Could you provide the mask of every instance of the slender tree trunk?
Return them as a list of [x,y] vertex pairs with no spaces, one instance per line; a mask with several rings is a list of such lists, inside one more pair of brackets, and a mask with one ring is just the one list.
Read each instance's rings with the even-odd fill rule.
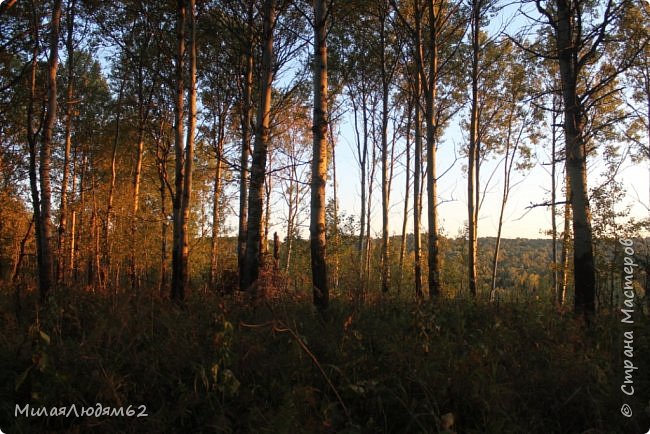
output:
[[314,0],[314,48],[313,77],[314,95],[313,124],[313,149],[312,166],[310,240],[313,294],[313,301],[318,310],[323,313],[327,310],[329,303],[329,294],[327,278],[326,251],[326,203],[325,192],[327,172],[327,131],[329,119],[328,112],[328,60],[326,36],[327,32],[327,9],[326,0]]
[[[381,274],[382,292],[385,293],[389,291],[390,285],[390,255],[389,212],[390,190],[389,184],[388,137],[388,127],[389,79],[387,70],[386,59],[385,24],[386,16],[380,17],[381,22],[379,31],[381,47],[381,73],[382,95],[381,126],[381,173],[382,203],[382,236],[381,261]],[[383,15],[383,4],[380,8]]]
[[[271,210],[271,206],[272,178],[270,172],[266,174],[264,187],[265,189],[265,198],[264,205],[265,203],[264,220],[264,228],[262,240],[261,251],[264,255],[268,254],[269,235],[269,231]],[[268,164],[269,168],[272,167],[272,159],[273,155],[270,151],[268,154]]]
[[414,247],[414,261],[415,295],[418,300],[423,297],[422,287],[421,266],[421,211],[422,207],[421,202],[421,193],[422,183],[421,178],[422,168],[422,129],[421,106],[422,81],[424,69],[422,51],[422,42],[421,27],[420,23],[421,15],[416,4],[416,23],[415,48],[417,68],[414,74],[414,119],[415,133],[413,203]]
[[218,266],[218,240],[220,229],[220,217],[219,207],[221,195],[222,161],[223,157],[225,118],[225,113],[222,113],[219,120],[218,127],[217,136],[213,138],[216,157],[216,161],[213,184],[214,186],[213,204],[211,254],[210,268],[209,287],[215,286]]
[[[438,16],[440,12],[435,1],[430,1],[429,6],[429,20],[432,24],[429,30],[429,79],[426,88],[426,125],[427,147],[427,207],[428,225],[428,285],[430,298],[437,298],[440,294],[440,264],[438,240],[437,189],[436,161],[438,128],[435,113],[435,107],[437,95],[438,67],[438,55],[437,26]],[[421,51],[417,54],[422,59]],[[424,65],[423,60],[419,63]]]
[[366,232],[366,182],[367,177],[366,173],[368,150],[368,134],[367,127],[366,94],[364,89],[361,92],[363,132],[363,138],[361,138],[358,127],[357,116],[358,109],[354,101],[354,97],[351,98],[354,110],[354,122],[357,141],[357,148],[360,167],[361,195],[361,203],[359,236],[357,245],[358,259],[358,271],[359,281],[362,287],[361,290],[363,293],[363,286],[365,281],[364,276],[364,251]]
[[493,256],[492,265],[491,286],[490,297],[490,301],[492,302],[496,301],[496,291],[497,289],[496,284],[497,272],[499,260],[500,247],[501,243],[501,238],[503,223],[503,216],[507,199],[506,198],[507,193],[504,193],[500,209],[499,219],[496,240],[495,248]]
[[134,290],[138,288],[136,250],[137,222],[137,216],[139,208],[140,184],[142,166],[144,150],[144,143],[143,130],[138,140],[136,151],[136,158],[133,182],[133,199],[131,211],[130,238],[130,262],[129,260],[131,287]]
[[69,256],[68,263],[68,274],[72,277],[76,268],[75,256],[76,248],[76,221],[77,211],[73,209],[71,215],[70,241],[68,255]]
[[159,293],[162,297],[167,286],[168,272],[167,268],[168,234],[167,197],[166,191],[169,187],[167,176],[167,170],[166,166],[169,152],[169,146],[163,147],[163,134],[165,122],[163,119],[160,129],[160,137],[157,143],[156,152],[156,156],[159,179],[159,189],[161,205],[161,226],[160,267]]
[[[105,280],[102,274],[100,259],[100,228],[98,207],[96,197],[96,180],[93,170],[91,177],[91,187],[92,205],[90,242],[92,243],[91,252],[92,250],[92,255],[89,259],[88,270],[88,285],[92,286],[94,291],[99,288],[103,288]],[[91,168],[94,168],[94,164],[91,163]]]
[[[415,294],[418,299],[423,298],[422,285],[421,254],[421,179],[422,134],[421,127],[421,119],[419,103],[415,107],[415,142],[414,187],[414,196],[413,200],[414,208],[414,213],[413,217],[414,225],[414,262]],[[419,88],[419,78],[417,85]]]
[[273,237],[273,266],[274,276],[277,276],[277,272],[279,271],[279,257],[280,243],[279,236],[277,232],[274,232]]
[[[508,119],[505,154],[504,161],[504,167],[503,190],[499,216],[496,243],[493,257],[492,266],[490,301],[495,301],[496,295],[496,281],[501,241],[501,237],[503,225],[503,220],[505,209],[510,193],[510,181],[512,170],[521,136],[524,130],[520,130],[517,137],[512,144],[513,128],[513,118],[516,110],[515,95],[512,95],[513,100]],[[512,155],[510,153],[512,147]]]
[[188,125],[185,154],[185,164],[184,183],[182,193],[182,214],[181,235],[182,239],[181,262],[181,269],[182,291],[180,291],[181,301],[184,297],[185,291],[189,284],[189,232],[188,228],[190,217],[194,152],[195,132],[197,113],[196,90],[197,62],[196,39],[196,21],[195,0],[189,0],[190,47],[189,55],[190,65],[190,82],[188,98],[189,102]]
[[[118,92],[117,109],[113,142],[111,157],[111,176],[109,184],[109,189],[107,203],[106,216],[103,229],[103,245],[104,267],[107,273],[110,271],[111,251],[110,230],[112,223],[115,190],[117,175],[117,149],[119,142],[121,124],[122,106],[123,93],[126,79],[125,75],[120,82],[120,87]],[[116,281],[116,286],[120,283]]]
[[[242,144],[240,158],[240,166],[239,215],[239,219],[238,248],[237,246],[238,260],[239,280],[240,288],[245,288],[244,283],[244,265],[246,254],[246,242],[248,230],[248,192],[249,162],[251,142],[252,106],[253,80],[253,55],[252,48],[253,42],[250,38],[246,53],[245,80],[243,92],[243,98],[241,119],[242,139]],[[249,4],[247,26],[247,30],[249,35],[253,32],[253,4],[252,0]]]
[[557,117],[558,113],[557,100],[555,93],[552,98],[552,104],[553,104],[551,116],[552,123],[551,128],[551,143],[552,149],[551,156],[552,160],[551,167],[551,213],[552,235],[552,261],[553,265],[552,274],[552,280],[554,300],[558,305],[562,305],[562,297],[560,293],[560,289],[558,272],[557,231],[557,179],[556,181],[558,156],[557,144]]
[[83,262],[80,260],[81,250],[85,243],[84,231],[86,203],[87,171],[88,159],[82,147],[81,152],[81,166],[79,180],[79,211],[78,238],[75,249],[72,254],[73,254],[75,259],[73,262],[76,264],[74,270],[74,277],[77,281],[81,272],[79,264]]
[[332,128],[332,123],[328,122],[329,141],[331,152],[332,172],[333,194],[333,227],[334,242],[336,249],[334,258],[334,269],[332,275],[333,288],[338,291],[339,283],[340,255],[340,242],[338,210],[338,189],[337,182],[336,159],[336,152],[335,154],[336,145]]
[[270,141],[270,115],[272,88],[272,84],[274,76],[273,65],[273,51],[275,20],[276,21],[275,0],[265,0],[264,4],[263,47],[260,81],[260,98],[257,116],[257,123],[255,143],[251,168],[251,175],[248,200],[248,228],[246,242],[246,251],[240,290],[248,291],[255,297],[261,262],[260,242],[262,235],[262,217],[267,154]]
[[576,38],[580,38],[579,29],[574,28],[575,12],[566,0],[557,0],[557,48],[563,96],[565,138],[566,142],[567,172],[571,193],[572,222],[574,237],[574,270],[575,290],[574,309],[577,314],[591,315],[595,313],[596,286],[590,209],[588,197],[584,127],[584,109],[577,93],[577,84],[579,72]]
[[172,265],[171,298],[178,303],[184,299],[185,279],[183,267],[183,246],[184,242],[182,205],[185,168],[184,160],[185,156],[184,141],[184,90],[185,86],[184,81],[185,31],[185,21],[186,9],[185,0],[178,0],[177,29],[176,91],[175,102],[175,190],[173,201],[173,232]]
[[397,291],[400,292],[403,280],[404,264],[404,260],[406,249],[406,239],[407,235],[406,232],[407,228],[410,193],[410,177],[411,155],[411,151],[410,147],[412,107],[410,102],[407,111],[406,140],[406,167],[405,192],[401,238],[399,262],[399,277]]
[[371,225],[372,201],[374,182],[377,165],[376,151],[377,147],[374,142],[372,146],[371,163],[368,184],[368,200],[366,208],[367,211],[366,216],[366,235],[365,258],[365,277],[363,287],[364,293],[368,290],[370,283],[370,276],[372,257],[372,252],[373,248],[372,243]]
[[67,268],[67,272],[70,279],[74,279],[75,275],[74,276],[76,264],[75,252],[77,247],[77,210],[78,206],[76,203],[77,179],[77,175],[79,164],[78,165],[79,146],[75,146],[73,151],[72,166],[72,171],[71,186],[69,202],[73,203],[71,214],[70,241],[68,245],[68,251],[65,253],[68,255]]
[[51,240],[52,236],[51,207],[51,176],[50,172],[52,141],[57,113],[57,80],[58,58],[58,43],[62,0],[54,0],[51,23],[50,44],[50,49],[48,65],[48,101],[44,124],[43,138],[39,154],[40,160],[39,172],[40,180],[40,206],[41,210],[40,215],[41,236],[40,240],[42,261],[39,270],[39,280],[41,300],[45,300],[50,290],[53,272],[52,267]]
[[31,198],[32,198],[33,217],[35,228],[35,238],[37,258],[37,262],[39,273],[39,290],[43,298],[49,291],[49,283],[45,269],[45,265],[43,261],[42,240],[43,236],[41,214],[40,197],[38,188],[37,169],[37,139],[39,127],[34,126],[34,108],[36,101],[36,82],[40,40],[39,34],[40,22],[37,16],[37,12],[32,7],[32,22],[30,32],[33,49],[32,56],[30,63],[30,94],[27,109],[27,134],[29,153],[29,174]]
[[567,173],[565,167],[565,184],[566,196],[564,208],[564,225],[562,249],[561,253],[562,271],[562,279],[559,303],[561,307],[565,304],[569,279],[569,249],[571,241],[571,191]]
[[468,159],[468,248],[468,280],[471,297],[477,297],[477,268],[478,246],[477,222],[478,218],[478,184],[479,146],[479,133],[478,129],[479,121],[479,64],[480,44],[479,40],[480,28],[480,0],[472,0],[471,35],[472,53],[471,78],[471,106]]
[[144,154],[145,130],[154,90],[156,86],[155,79],[147,92],[144,85],[145,81],[146,67],[144,63],[146,54],[140,48],[137,59],[137,81],[136,85],[137,91],[138,110],[137,139],[135,162],[132,181],[133,193],[130,214],[130,243],[129,250],[130,254],[129,263],[129,271],[131,286],[132,290],[137,290],[139,286],[137,256],[136,253],[136,247],[138,243],[138,239],[137,235],[141,177]]
[[65,136],[64,159],[59,212],[58,244],[57,249],[57,257],[56,278],[58,282],[65,282],[65,256],[64,252],[67,227],[68,187],[69,169],[71,149],[71,137],[72,105],[74,74],[74,54],[73,37],[75,13],[75,0],[70,0],[68,11],[68,21],[66,46],[68,59],[67,60],[67,79],[65,125]]
[[289,179],[288,204],[289,208],[288,213],[286,235],[286,252],[285,273],[289,273],[292,250],[292,243],[294,227],[294,216],[296,212],[294,205],[294,198],[298,195],[297,188],[297,184],[294,180],[295,174],[295,162],[292,157],[292,164],[290,180]]

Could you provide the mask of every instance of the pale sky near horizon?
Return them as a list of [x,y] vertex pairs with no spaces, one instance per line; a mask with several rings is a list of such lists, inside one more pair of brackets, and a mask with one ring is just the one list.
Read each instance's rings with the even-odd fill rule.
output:
[[[507,238],[549,238],[544,232],[551,229],[551,217],[550,208],[544,207],[527,208],[531,205],[549,201],[551,180],[548,150],[542,148],[541,143],[535,151],[534,167],[525,173],[517,172],[512,175],[511,183],[513,187],[505,210],[502,237]],[[443,234],[455,238],[467,222],[467,176],[461,169],[467,158],[459,157],[455,163],[454,149],[465,144],[459,134],[450,133],[439,147],[438,156],[438,175],[454,165],[439,181],[439,222]],[[343,125],[337,148],[337,178],[340,211],[358,216],[360,210],[360,195],[359,168],[354,155],[354,137],[350,135],[351,129]],[[479,215],[479,237],[496,236],[503,188],[502,164],[499,159],[485,162],[481,169],[481,181],[484,186],[497,165],[497,171],[491,179]],[[624,182],[627,192],[626,199],[621,206],[631,205],[631,215],[638,219],[647,218],[649,202],[648,191],[650,172],[647,161],[633,165],[628,158],[614,179]],[[390,235],[398,235],[401,231],[405,182],[402,163],[401,168],[396,170],[396,177],[392,184],[391,200]],[[379,172],[374,183],[372,225],[375,237],[381,235],[381,194]],[[600,158],[590,159],[588,185],[591,189],[604,182],[601,173],[604,167]],[[412,197],[411,193],[409,216],[407,232],[412,233]],[[422,230],[426,232],[426,199],[424,197]],[[557,201],[563,201],[563,193],[559,189]],[[562,215],[557,220],[561,231]],[[564,169],[559,165],[559,177]],[[327,197],[333,195],[331,186]]]

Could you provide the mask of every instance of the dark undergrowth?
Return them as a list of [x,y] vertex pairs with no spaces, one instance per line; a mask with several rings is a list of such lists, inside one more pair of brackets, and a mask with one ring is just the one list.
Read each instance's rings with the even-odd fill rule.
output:
[[[619,315],[601,315],[588,327],[568,314],[542,304],[494,305],[446,300],[432,304],[385,298],[359,305],[339,299],[333,300],[327,321],[321,321],[308,300],[277,300],[243,306],[243,301],[211,294],[193,294],[182,308],[147,295],[110,297],[78,290],[60,290],[41,314],[35,315],[35,295],[29,294],[22,299],[22,315],[16,315],[14,298],[6,291],[1,296],[2,322],[0,330],[0,429],[6,433],[88,432],[99,433],[437,433],[644,433],[650,425],[648,410],[650,395],[649,322],[639,314],[634,327],[634,396],[628,397],[619,390],[623,379],[623,332],[632,326],[621,324]],[[124,409],[125,416],[28,416],[22,412],[29,403],[29,409],[76,408]],[[631,419],[621,416],[620,407],[626,401],[635,413]],[[144,410],[146,417],[135,417]]]

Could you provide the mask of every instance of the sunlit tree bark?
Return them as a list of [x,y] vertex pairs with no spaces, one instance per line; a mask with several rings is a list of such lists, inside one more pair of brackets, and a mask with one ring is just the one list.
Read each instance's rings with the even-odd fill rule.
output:
[[51,244],[52,233],[51,214],[51,177],[50,170],[53,134],[57,116],[57,81],[59,32],[61,15],[61,0],[54,0],[50,25],[50,41],[48,67],[48,99],[44,123],[42,141],[39,153],[40,163],[39,167],[40,193],[40,232],[41,236],[38,241],[41,253],[41,262],[39,268],[39,286],[41,299],[45,300],[49,292],[53,278]]
[[270,139],[271,102],[272,86],[274,76],[273,63],[273,55],[274,32],[276,20],[275,0],[265,0],[263,8],[263,50],[260,77],[260,97],[257,115],[257,123],[248,197],[248,223],[246,243],[246,249],[240,289],[244,291],[249,291],[253,297],[256,293],[260,267],[262,260],[260,248],[262,233],[262,220],[264,196],[264,184],[266,176],[266,162]]
[[[194,137],[196,121],[196,40],[195,7],[194,0],[188,0],[187,5],[184,0],[178,0],[177,35],[178,40],[177,51],[176,80],[176,102],[175,113],[176,133],[175,144],[176,166],[175,192],[173,204],[174,235],[172,255],[172,281],[171,298],[177,302],[183,302],[189,281],[188,265],[189,255],[188,229],[192,182],[192,167],[194,155]],[[184,135],[184,83],[185,27],[186,15],[189,8],[190,45],[189,50],[190,72],[189,76],[190,80],[188,94],[189,107],[188,114],[188,128],[185,146],[183,146]]]
[[67,80],[66,99],[65,122],[65,138],[63,170],[60,199],[58,237],[56,277],[59,282],[65,281],[65,259],[66,255],[64,254],[67,231],[68,188],[72,130],[72,116],[74,72],[74,51],[73,38],[75,15],[75,0],[70,0],[67,14],[68,16],[66,44],[67,57]]
[[327,170],[327,157],[328,101],[328,64],[326,34],[327,36],[327,0],[314,0],[314,55],[313,70],[314,102],[313,125],[313,147],[311,193],[311,211],[310,234],[313,298],[315,306],[323,313],[329,306],[329,294],[327,278],[326,253],[326,229],[325,214],[326,208],[325,193]]

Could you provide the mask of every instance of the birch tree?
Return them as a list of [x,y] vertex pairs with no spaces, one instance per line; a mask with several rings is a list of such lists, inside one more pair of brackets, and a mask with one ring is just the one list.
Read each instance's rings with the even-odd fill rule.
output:
[[[52,236],[51,213],[51,176],[50,171],[52,147],[52,142],[57,115],[57,82],[59,34],[62,0],[54,0],[52,10],[50,25],[49,56],[47,74],[48,89],[47,94],[47,103],[44,120],[42,138],[39,151],[39,172],[40,194],[36,186],[35,173],[35,149],[30,149],[32,153],[31,159],[33,208],[39,210],[36,220],[36,229],[38,248],[39,287],[41,300],[45,301],[50,291],[53,280],[51,240]],[[36,74],[36,58],[32,62],[32,96],[34,92]],[[30,118],[28,128],[32,128]],[[38,39],[34,38],[35,44]]]
[[591,214],[587,183],[587,157],[594,144],[589,142],[599,130],[613,123],[612,117],[604,116],[597,119],[594,114],[598,107],[608,102],[607,97],[617,92],[612,86],[622,72],[629,68],[639,51],[618,59],[610,58],[605,62],[607,52],[614,42],[608,35],[627,6],[627,1],[608,0],[594,9],[589,2],[582,0],[557,0],[551,1],[535,0],[535,6],[550,30],[552,49],[542,53],[536,47],[528,50],[537,55],[555,60],[559,66],[564,114],[564,133],[566,144],[566,166],[572,213],[573,244],[574,250],[573,262],[575,286],[574,309],[577,314],[592,315],[596,308],[596,289]]
[[[177,302],[183,302],[189,281],[188,265],[189,255],[188,227],[192,182],[192,166],[194,155],[194,139],[196,120],[196,33],[195,4],[194,0],[178,0],[177,25],[176,91],[175,110],[175,124],[176,129],[175,142],[175,189],[173,201],[173,236],[171,298]],[[190,79],[188,94],[189,108],[187,115],[188,119],[188,128],[186,138],[184,129],[185,115],[184,101],[185,85],[184,74],[185,76],[184,60],[186,52],[185,40],[186,36],[186,16],[189,9],[189,15],[190,41],[189,45]],[[187,143],[182,145],[185,138]]]
[[274,52],[274,33],[276,21],[276,0],[265,0],[263,7],[263,13],[262,60],[260,76],[260,98],[257,110],[257,117],[255,141],[248,194],[248,217],[245,255],[240,284],[240,289],[255,295],[258,277],[262,259],[260,245],[262,234],[262,222],[267,156],[270,141],[271,99],[274,76],[273,60]]
[[313,142],[312,165],[311,196],[310,244],[311,258],[313,297],[314,304],[320,312],[326,311],[329,304],[329,292],[327,278],[326,251],[326,223],[325,219],[326,209],[325,191],[327,172],[327,158],[328,104],[328,78],[327,27],[328,9],[327,0],[314,0],[313,7],[314,52],[313,67],[313,97],[314,101],[313,118]]

